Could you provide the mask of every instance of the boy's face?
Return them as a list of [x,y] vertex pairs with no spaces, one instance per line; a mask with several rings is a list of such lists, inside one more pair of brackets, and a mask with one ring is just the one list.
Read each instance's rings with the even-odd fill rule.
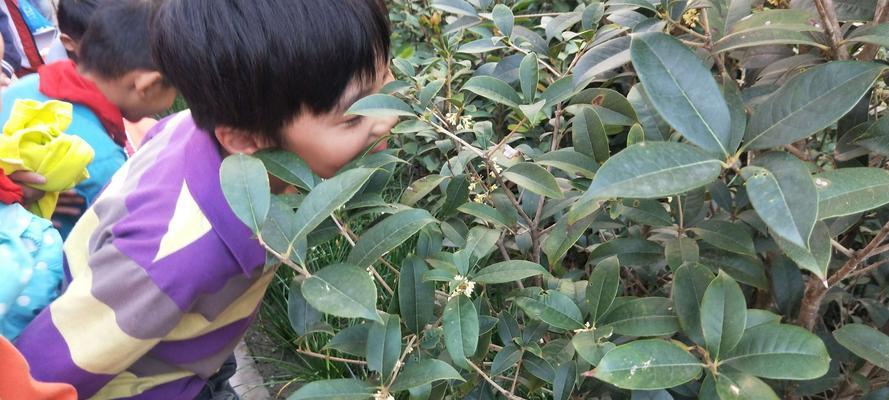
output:
[[398,121],[397,117],[378,118],[355,115],[344,115],[345,111],[356,101],[364,96],[378,92],[385,84],[394,80],[388,68],[384,68],[371,87],[363,87],[355,82],[347,88],[336,109],[324,114],[303,113],[283,128],[281,148],[294,153],[304,160],[315,173],[324,178],[330,178],[341,168],[377,142],[380,143],[371,151],[379,151],[386,148],[386,137],[392,128]]

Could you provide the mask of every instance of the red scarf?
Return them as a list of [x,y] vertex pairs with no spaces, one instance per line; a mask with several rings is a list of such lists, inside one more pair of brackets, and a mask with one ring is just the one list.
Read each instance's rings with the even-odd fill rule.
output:
[[4,204],[21,203],[23,199],[23,192],[20,186],[3,173],[3,169],[0,169],[0,203]]
[[39,78],[39,91],[48,97],[83,105],[95,113],[111,138],[121,147],[126,147],[127,141],[122,113],[115,105],[110,102],[94,83],[84,78],[78,71],[73,61],[65,60],[43,66],[38,70]]

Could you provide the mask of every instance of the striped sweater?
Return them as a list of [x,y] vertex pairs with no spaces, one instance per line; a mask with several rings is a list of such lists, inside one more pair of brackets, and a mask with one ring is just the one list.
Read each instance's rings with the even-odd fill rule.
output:
[[248,228],[236,218],[223,197],[219,177],[221,158],[216,142],[210,134],[196,127],[188,111],[166,118],[149,134],[154,137],[118,171],[94,205],[84,214],[65,243],[65,263],[71,279],[64,293],[38,316],[15,343],[31,365],[35,379],[48,382],[66,382],[75,386],[81,398],[193,399],[209,377],[216,372],[245,333],[275,272],[273,268],[264,268],[265,253]]

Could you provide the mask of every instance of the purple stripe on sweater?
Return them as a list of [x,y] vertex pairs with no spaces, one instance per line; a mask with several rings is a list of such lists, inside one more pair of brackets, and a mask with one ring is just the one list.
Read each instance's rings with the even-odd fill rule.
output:
[[[202,361],[224,350],[230,355],[239,340],[253,319],[253,316],[234,322],[202,336],[192,339],[177,341],[162,341],[149,353],[154,357],[178,366]],[[222,362],[221,361],[212,368],[218,369]]]
[[50,308],[46,308],[28,326],[18,338],[15,345],[30,365],[32,376],[37,380],[43,382],[64,382],[73,385],[77,390],[80,398],[87,398],[93,395],[115,376],[110,375],[92,374],[80,368],[73,362],[66,342],[53,324]]
[[206,384],[206,380],[196,376],[185,378],[157,386],[146,391],[141,394],[128,398],[132,400],[157,400],[161,399],[168,400],[192,400],[197,396]]

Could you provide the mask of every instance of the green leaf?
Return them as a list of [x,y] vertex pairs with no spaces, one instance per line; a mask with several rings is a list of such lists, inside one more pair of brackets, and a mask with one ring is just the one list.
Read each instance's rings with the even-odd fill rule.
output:
[[583,235],[593,222],[597,214],[594,213],[589,216],[573,223],[569,223],[568,218],[560,218],[555,225],[551,226],[550,231],[543,242],[543,250],[550,264],[554,265],[558,264]]
[[497,224],[504,226],[510,226],[510,222],[498,211],[494,208],[485,204],[471,202],[467,202],[458,207],[458,211],[479,218],[486,222]]
[[577,364],[573,361],[568,361],[563,363],[556,369],[553,384],[553,400],[567,400],[574,390],[577,377]]
[[471,279],[477,283],[486,284],[493,284],[513,282],[533,276],[549,274],[541,265],[532,262],[520,260],[512,260],[497,263],[484,268],[473,275]]
[[300,158],[291,152],[283,150],[263,150],[253,154],[253,156],[261,160],[269,173],[289,184],[296,186],[307,191],[312,189],[321,179],[312,172],[308,165]]
[[644,198],[659,198],[683,193],[707,185],[720,175],[722,163],[705,152],[693,146],[681,143],[665,142],[646,142],[631,146],[616,154],[600,167],[595,179],[579,204],[591,199],[605,199],[617,197]]
[[369,179],[376,169],[364,168],[356,168],[348,170],[318,184],[305,198],[300,205],[294,218],[294,237],[292,244],[298,239],[303,238],[329,217],[332,212],[346,203]]
[[715,277],[708,268],[698,263],[691,263],[682,266],[675,271],[673,279],[672,298],[674,309],[683,332],[696,343],[703,345],[705,341],[701,325],[701,303],[707,288]]
[[368,335],[366,356],[369,370],[381,373],[384,381],[388,381],[392,373],[401,354],[401,332],[400,319],[398,315],[387,315],[383,317],[384,323],[372,323]]
[[402,391],[440,380],[454,380],[465,381],[455,369],[446,363],[442,361],[434,359],[424,359],[406,365],[398,376],[390,389],[394,392]]
[[881,332],[866,325],[860,324],[848,324],[837,330],[833,334],[836,339],[841,345],[849,350],[856,355],[885,370],[889,370],[889,337]]
[[432,2],[432,7],[444,11],[453,13],[458,15],[476,17],[478,16],[474,6],[463,0],[436,0]]
[[354,379],[333,379],[307,383],[294,393],[288,397],[288,400],[357,400],[372,399],[377,388],[365,382]]
[[478,314],[474,305],[470,299],[463,295],[457,295],[449,300],[443,311],[443,325],[445,344],[448,352],[456,365],[467,370],[471,368],[465,360],[475,353],[479,338],[479,323]]
[[640,124],[642,125],[646,140],[664,140],[670,137],[670,127],[657,112],[653,107],[642,84],[637,84],[632,87],[627,95],[627,99],[632,105],[638,118]]
[[755,309],[747,309],[747,316],[746,329],[751,329],[758,326],[768,324],[779,324],[781,320],[781,316],[765,310]]
[[[443,87],[445,83],[445,79],[440,79],[428,83],[418,94],[418,98],[421,107],[425,108],[432,104],[434,97],[440,92]],[[422,123],[424,127],[427,124],[420,122],[422,121],[417,121]],[[414,121],[416,120],[407,120],[410,121]]]
[[821,173],[815,176],[815,185],[818,195],[818,219],[824,219],[855,214],[874,209],[889,204],[889,171],[878,168],[841,168]]
[[503,4],[497,4],[492,11],[492,18],[495,25],[502,35],[508,38],[511,36],[514,24],[514,16],[512,10],[507,6]]
[[720,273],[709,285],[702,300],[700,313],[701,317],[701,327],[707,348],[713,358],[718,360],[723,355],[732,350],[740,340],[745,330],[746,318],[746,300],[743,293],[737,283],[725,273]]
[[542,116],[541,111],[546,104],[546,100],[541,100],[537,102],[529,105],[521,104],[518,106],[520,110],[528,120],[532,121],[536,121],[538,119],[538,115]]
[[713,47],[713,52],[716,54],[755,46],[778,45],[805,45],[825,49],[830,47],[815,40],[812,35],[806,32],[800,32],[783,29],[761,29],[763,30],[744,31],[728,35],[716,42]]
[[376,287],[372,279],[364,269],[349,264],[334,264],[324,268],[305,280],[302,285],[302,292],[308,303],[318,310],[324,313],[345,318],[362,318],[374,321],[382,322],[376,310]]
[[352,326],[342,330],[333,337],[323,349],[331,349],[359,357],[366,357],[367,344],[366,345],[370,327],[370,323],[364,323]]
[[416,117],[416,115],[408,104],[396,97],[388,94],[373,94],[356,101],[346,112],[347,115],[361,115],[375,117],[398,116],[403,116]]
[[852,61],[836,61],[814,67],[792,78],[757,107],[749,121],[744,148],[751,149],[764,149],[786,145],[807,137],[814,133],[827,127],[849,112],[867,92],[881,73],[884,67],[878,64]]
[[498,103],[511,107],[516,107],[522,102],[518,95],[508,84],[496,78],[488,76],[476,76],[467,81],[462,90],[469,91]]
[[592,107],[584,107],[579,114],[572,119],[572,142],[576,151],[594,158],[597,162],[601,163],[607,160],[610,155],[609,142],[605,128],[597,112]]
[[658,336],[666,336],[671,335],[679,330],[678,319],[672,310],[672,303],[669,299],[661,297],[646,297],[632,300],[614,307],[601,322],[614,328],[614,333],[622,335],[641,337]]
[[220,168],[220,179],[222,190],[226,200],[234,213],[242,222],[254,232],[258,231],[262,226],[269,211],[271,199],[270,185],[266,169],[260,160],[243,154],[236,154],[225,158]]
[[812,21],[811,15],[804,10],[794,9],[769,9],[754,13],[740,20],[731,27],[730,33],[750,32],[756,30],[763,30],[780,29],[794,31],[817,31],[821,30]]
[[425,226],[436,221],[425,209],[410,209],[391,215],[375,225],[362,234],[351,251],[348,258],[347,263],[363,268],[371,265],[387,252],[397,247],[416,233]]
[[573,301],[567,296],[557,291],[553,290],[540,294],[537,298],[519,297],[516,300],[516,304],[530,317],[544,322],[554,327],[568,330],[579,329],[583,327],[581,311]]
[[585,293],[585,305],[590,315],[588,320],[594,325],[609,311],[619,290],[620,282],[620,266],[617,257],[611,257],[599,262],[590,274],[587,287]]
[[748,118],[746,106],[742,97],[740,89],[736,81],[730,77],[723,75],[723,81],[721,88],[731,115],[731,139],[728,145],[728,150],[733,153],[736,152],[743,140],[746,130]]
[[631,145],[644,142],[645,140],[645,135],[642,126],[637,123],[632,125],[628,133],[627,138],[627,146]]
[[746,181],[748,197],[763,221],[779,236],[800,247],[806,247],[817,217],[817,193],[815,185],[805,164],[794,156],[781,152],[771,152],[756,158],[755,165],[746,167],[740,172]]
[[668,227],[673,225],[673,219],[662,203],[656,200],[646,199],[625,199],[617,208],[618,213],[636,223],[658,227],[666,226]]
[[824,222],[818,221],[809,239],[807,247],[800,247],[776,235],[772,235],[776,242],[786,255],[796,263],[799,267],[810,271],[822,280],[826,279],[832,252],[831,238],[829,229]]
[[491,374],[495,376],[504,372],[515,365],[522,357],[522,350],[517,347],[514,343],[507,341],[505,346],[497,354],[494,358],[491,367]]
[[617,347],[607,353],[602,359],[593,372],[595,378],[624,389],[639,390],[652,390],[670,388],[681,385],[698,377],[702,371],[702,363],[690,353],[671,342],[658,339],[634,341]]
[[867,43],[889,48],[889,24],[884,23],[884,24],[865,26],[857,28],[851,32],[846,39],[847,42],[854,42]]
[[291,326],[298,335],[302,336],[314,329],[321,323],[321,314],[307,303],[301,292],[300,287],[301,282],[295,280],[290,283],[290,291],[288,296],[287,309],[288,317]]
[[667,263],[674,270],[681,267],[684,263],[696,263],[700,260],[699,252],[699,248],[696,241],[686,237],[669,240],[665,243],[664,250]]
[[444,204],[442,206],[441,216],[448,217],[455,215],[459,206],[467,202],[469,198],[469,180],[468,176],[460,174],[451,178],[445,190],[446,195]]
[[540,165],[553,167],[574,175],[580,175],[586,178],[592,178],[599,166],[594,159],[577,151],[573,148],[564,148],[554,151],[545,153],[534,158],[535,162]]
[[582,12],[571,12],[567,13],[561,13],[550,19],[545,28],[546,40],[549,41],[555,38],[561,38],[561,33],[581,21],[582,16]]
[[560,189],[552,174],[542,167],[534,163],[522,162],[509,168],[502,173],[503,177],[515,183],[525,189],[540,195],[558,199],[565,198]]
[[461,45],[457,50],[458,53],[477,54],[485,53],[506,48],[507,47],[500,43],[500,38],[496,37],[486,37]]
[[479,226],[474,226],[468,233],[466,246],[455,254],[455,259],[458,263],[458,268],[463,275],[467,275],[470,269],[475,266],[477,262],[485,257],[494,250],[497,240],[500,238],[501,230],[491,229]]
[[622,36],[598,44],[592,47],[580,57],[574,69],[573,77],[568,82],[575,88],[583,88],[591,81],[604,73],[621,67],[631,61],[630,46],[631,40],[629,36]]
[[418,179],[412,183],[404,192],[401,197],[400,202],[405,205],[412,206],[416,204],[421,199],[427,195],[444,181],[447,177],[436,174],[431,174]]
[[596,263],[610,256],[617,255],[621,265],[640,266],[654,263],[663,256],[663,248],[655,242],[643,239],[627,238],[618,238],[609,240],[595,248],[590,254],[588,262],[592,263]]
[[756,377],[741,373],[729,373],[721,372],[716,379],[716,390],[721,400],[778,400],[779,398],[774,392],[770,386]]
[[583,30],[589,30],[597,26],[600,20],[604,14],[604,6],[600,1],[595,1],[587,5],[583,12],[581,21]]
[[731,139],[731,119],[728,107],[711,73],[688,48],[676,39],[660,32],[636,33],[632,40],[631,51],[633,64],[653,106],[665,120],[691,142],[711,152],[728,155],[728,145]]
[[616,347],[613,343],[607,342],[600,342],[597,337],[596,333],[592,331],[581,331],[572,337],[572,345],[580,357],[589,363],[593,366],[597,365],[605,354]]
[[759,258],[726,252],[709,246],[705,247],[703,245],[700,249],[700,262],[705,265],[715,267],[726,272],[736,281],[762,289],[767,290],[769,286],[769,280],[765,273],[764,266]]
[[774,379],[804,380],[817,378],[825,374],[828,370],[830,358],[824,344],[819,337],[800,327],[789,325],[765,324],[746,330],[739,344],[723,360],[722,364],[761,378]]
[[[528,53],[523,59],[520,65],[519,71],[520,83],[525,101],[527,103],[533,102],[536,94],[537,86],[539,79],[539,68],[537,55],[534,53]],[[534,116],[528,116],[529,119]]]
[[404,260],[400,272],[398,284],[398,290],[399,312],[408,331],[412,333],[420,333],[428,323],[432,322],[434,315],[434,285],[421,279],[423,275],[428,269],[425,262],[419,257],[412,255]]
[[716,247],[731,252],[756,257],[757,255],[754,245],[752,232],[744,225],[740,223],[732,223],[727,221],[715,220],[706,220],[699,223],[689,230],[700,236],[703,241]]

